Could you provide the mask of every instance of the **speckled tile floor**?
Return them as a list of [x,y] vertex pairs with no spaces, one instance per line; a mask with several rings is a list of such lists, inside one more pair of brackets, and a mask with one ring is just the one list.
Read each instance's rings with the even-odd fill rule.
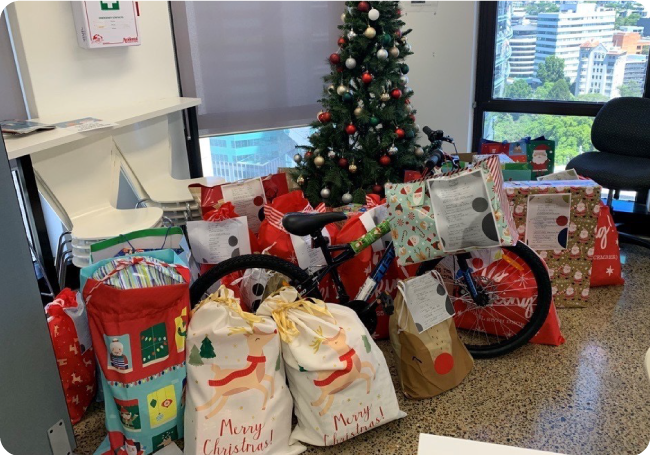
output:
[[[417,451],[418,436],[421,432],[530,448],[574,455],[605,455],[640,454],[650,442],[650,382],[644,372],[643,357],[650,344],[650,292],[647,288],[650,275],[650,254],[641,248],[624,245],[623,250],[626,262],[622,270],[627,281],[624,287],[599,288],[592,290],[589,308],[559,310],[563,332],[568,341],[561,347],[530,345],[502,358],[478,361],[474,369],[460,386],[434,399],[418,401],[407,400],[398,392],[401,406],[408,416],[334,447],[308,449],[307,454],[351,454],[414,455]],[[102,407],[95,404],[75,430],[78,455],[92,454],[104,436]],[[388,342],[380,342],[395,378],[395,364]]]

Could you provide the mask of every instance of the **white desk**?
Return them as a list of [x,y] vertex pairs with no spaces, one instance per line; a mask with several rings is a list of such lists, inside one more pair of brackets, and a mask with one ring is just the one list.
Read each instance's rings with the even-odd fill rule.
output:
[[487,443],[441,436],[426,434],[420,434],[418,450],[418,455],[559,455],[548,452]]

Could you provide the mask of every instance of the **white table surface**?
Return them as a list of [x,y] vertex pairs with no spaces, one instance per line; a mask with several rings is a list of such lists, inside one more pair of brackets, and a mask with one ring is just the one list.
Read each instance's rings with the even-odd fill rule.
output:
[[33,121],[44,123],[55,123],[87,117],[95,117],[107,122],[116,123],[117,127],[101,129],[84,133],[76,133],[64,128],[56,128],[52,130],[36,132],[21,136],[12,136],[4,135],[4,139],[8,156],[10,160],[33,154],[43,150],[81,140],[90,137],[98,137],[111,134],[115,129],[196,106],[202,102],[199,98],[173,97],[156,99],[117,109],[105,110],[93,110],[89,108],[87,112],[60,115],[31,119]]
[[429,434],[420,434],[418,450],[418,455],[559,455],[554,453],[529,449],[487,443]]

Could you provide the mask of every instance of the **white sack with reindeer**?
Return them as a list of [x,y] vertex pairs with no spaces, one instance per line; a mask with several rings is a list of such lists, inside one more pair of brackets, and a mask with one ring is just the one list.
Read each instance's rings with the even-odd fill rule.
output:
[[291,441],[300,441],[319,446],[334,445],[406,415],[399,408],[393,384],[384,356],[354,311],[342,305],[329,304],[317,299],[302,299],[294,288],[286,287],[266,298],[258,310],[258,315],[272,316],[276,322],[282,339],[282,351],[298,423],[291,436]]
[[232,291],[223,286],[217,292],[200,303],[194,311],[187,332],[187,392],[185,418],[185,454],[196,455],[250,454],[299,454],[306,448],[299,443],[289,446],[293,403],[285,378],[285,370],[281,354],[281,344],[276,324],[272,318],[257,316],[242,310]]

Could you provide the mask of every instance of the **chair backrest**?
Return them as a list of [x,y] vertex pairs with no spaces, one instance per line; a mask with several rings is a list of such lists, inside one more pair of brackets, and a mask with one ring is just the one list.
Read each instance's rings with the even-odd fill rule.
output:
[[134,124],[121,130],[112,137],[117,147],[135,177],[144,190],[153,201],[169,203],[174,202],[191,201],[192,197],[186,186],[174,181],[171,171],[172,161],[172,149],[169,135],[168,120],[166,116]]
[[113,153],[114,144],[111,137],[104,137],[99,139],[89,138],[83,141],[52,148],[32,155],[33,165],[38,177],[38,182],[47,187],[42,189],[44,194],[50,192],[58,203],[65,211],[73,224],[76,217],[115,206],[117,197],[119,170],[114,166]]
[[591,139],[595,148],[600,151],[620,155],[650,158],[650,99],[642,98],[623,97],[613,99],[606,103],[598,113],[592,126]]

